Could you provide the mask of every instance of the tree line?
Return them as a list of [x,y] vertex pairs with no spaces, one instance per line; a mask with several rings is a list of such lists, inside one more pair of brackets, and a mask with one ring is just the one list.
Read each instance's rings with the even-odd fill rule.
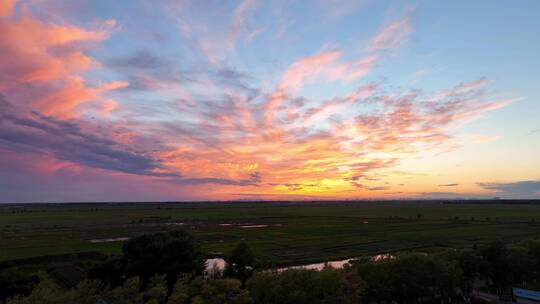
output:
[[535,241],[509,246],[499,241],[466,250],[447,250],[435,253],[407,253],[376,261],[368,257],[357,259],[342,269],[325,268],[321,271],[301,269],[274,271],[257,269],[255,256],[247,244],[241,241],[226,257],[226,267],[224,271],[205,271],[204,255],[196,239],[187,232],[180,230],[139,236],[124,242],[121,255],[91,267],[75,286],[67,286],[45,274],[39,275],[39,281],[33,289],[7,299],[6,304],[60,304],[69,303],[94,304],[208,304],[345,303],[391,303],[470,302],[473,291],[479,289],[496,294],[506,294],[513,287],[525,287],[533,289],[540,287],[540,242]]

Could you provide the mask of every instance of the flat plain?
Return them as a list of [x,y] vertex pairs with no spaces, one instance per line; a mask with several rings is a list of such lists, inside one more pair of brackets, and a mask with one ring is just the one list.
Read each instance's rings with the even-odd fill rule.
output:
[[181,203],[66,204],[0,204],[0,261],[4,261],[71,253],[94,252],[114,254],[120,252],[123,239],[142,234],[182,228],[192,232],[201,242],[204,252],[210,257],[224,254],[243,239],[251,246],[259,260],[267,265],[294,265],[405,250],[427,251],[442,248],[458,248],[479,245],[496,239],[511,243],[540,237],[540,203],[458,202],[446,203],[434,201],[426,202],[403,201],[399,202],[287,202]]

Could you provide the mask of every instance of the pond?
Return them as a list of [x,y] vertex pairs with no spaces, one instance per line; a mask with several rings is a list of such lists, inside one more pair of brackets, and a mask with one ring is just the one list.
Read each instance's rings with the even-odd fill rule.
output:
[[102,243],[113,242],[126,241],[130,238],[128,237],[114,237],[116,238],[112,238],[94,239],[88,240],[88,242],[93,243]]

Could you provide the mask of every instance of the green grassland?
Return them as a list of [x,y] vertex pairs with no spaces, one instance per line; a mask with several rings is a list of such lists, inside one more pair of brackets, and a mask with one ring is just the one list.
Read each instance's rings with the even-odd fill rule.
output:
[[[540,204],[445,204],[430,202],[284,203],[266,203],[184,203],[104,204],[64,204],[0,205],[0,261],[82,252],[120,253],[122,242],[92,243],[88,240],[134,236],[146,233],[182,228],[192,232],[200,241],[208,256],[219,255],[230,250],[239,240],[244,240],[251,246],[259,260],[269,265],[292,265],[404,250],[434,250],[445,247],[451,248],[478,245],[494,240],[517,242],[540,237]],[[266,227],[242,228],[241,225],[269,225]]]

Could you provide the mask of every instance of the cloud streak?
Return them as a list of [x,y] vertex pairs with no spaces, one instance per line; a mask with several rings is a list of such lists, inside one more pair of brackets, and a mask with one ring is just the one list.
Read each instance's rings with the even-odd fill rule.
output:
[[33,112],[23,117],[18,113],[14,112],[14,108],[4,101],[0,105],[1,112],[0,117],[0,142],[5,146],[23,152],[52,153],[57,159],[71,162],[75,164],[96,168],[132,174],[155,176],[178,176],[177,174],[160,172],[160,161],[153,158],[148,153],[136,150],[113,140],[110,135],[104,134],[99,135],[83,131],[82,127],[79,123],[68,121],[61,121],[52,117]]

